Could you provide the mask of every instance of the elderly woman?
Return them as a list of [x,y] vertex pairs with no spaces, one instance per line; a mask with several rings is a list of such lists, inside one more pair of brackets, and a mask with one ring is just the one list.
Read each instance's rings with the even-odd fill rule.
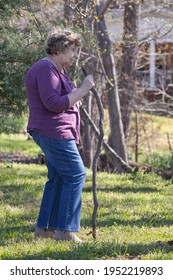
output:
[[74,61],[76,57],[78,48],[81,44],[81,39],[79,35],[67,30],[60,30],[51,33],[48,37],[46,43],[46,49],[47,57],[41,59],[34,63],[27,72],[25,78],[25,82],[29,108],[29,117],[27,130],[44,153],[47,161],[48,177],[48,181],[46,182],[34,236],[43,237],[49,237],[58,240],[68,240],[78,242],[83,242],[78,238],[74,232],[78,232],[80,228],[80,221],[82,194],[82,190],[85,180],[86,174],[85,169],[77,148],[79,142],[80,132],[80,123],[79,106],[78,101],[84,97],[94,85],[92,76],[88,75],[84,80],[79,88],[75,88],[68,75],[66,68],[70,66]]

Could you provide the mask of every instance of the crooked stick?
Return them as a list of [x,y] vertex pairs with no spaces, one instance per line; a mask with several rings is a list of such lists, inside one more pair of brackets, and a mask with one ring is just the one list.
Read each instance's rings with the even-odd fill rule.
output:
[[[92,168],[92,187],[93,197],[94,207],[92,217],[92,235],[95,240],[96,238],[96,224],[97,212],[99,204],[98,205],[97,190],[96,178],[97,172],[97,167],[98,161],[100,154],[102,146],[104,134],[103,126],[104,116],[104,112],[102,102],[100,96],[94,87],[89,90],[93,93],[93,94],[96,100],[97,105],[99,112],[99,133],[97,147],[96,152],[93,159]],[[86,70],[82,67],[82,69],[84,76],[87,76],[87,74]]]

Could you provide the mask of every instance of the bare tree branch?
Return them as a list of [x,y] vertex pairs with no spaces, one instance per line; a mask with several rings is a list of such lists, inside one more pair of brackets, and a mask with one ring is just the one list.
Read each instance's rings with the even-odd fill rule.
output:
[[101,5],[99,13],[98,11],[98,16],[99,18],[103,16],[109,7],[110,5],[113,1],[114,0],[107,0],[103,5]]
[[[149,41],[160,39],[167,35],[168,34],[173,30],[173,25],[171,26],[169,30],[168,30],[160,36],[159,36],[155,34],[159,34],[160,30],[162,30],[165,25],[166,27],[166,24],[162,25],[159,29],[154,32],[152,32],[145,37],[144,37],[139,40],[139,44],[141,45],[146,42],[151,42]],[[152,36],[152,37],[149,36],[153,35]]]
[[[104,147],[106,154],[107,152],[107,156],[111,158],[114,163],[116,163],[118,162],[124,170],[125,172],[129,173],[133,170],[132,169],[118,154],[103,140],[103,149]],[[88,113],[83,106],[81,106],[81,110],[84,115],[88,121],[94,131],[96,135],[96,137],[99,137],[100,132],[99,131],[92,119],[90,117]]]
[[167,108],[163,109],[165,108],[160,108],[156,107],[158,108],[149,107],[149,103],[148,105],[140,107],[140,111],[142,112],[153,113],[157,113],[157,114],[159,113],[165,116],[171,115],[169,116],[173,117],[173,113],[169,110],[169,112]]

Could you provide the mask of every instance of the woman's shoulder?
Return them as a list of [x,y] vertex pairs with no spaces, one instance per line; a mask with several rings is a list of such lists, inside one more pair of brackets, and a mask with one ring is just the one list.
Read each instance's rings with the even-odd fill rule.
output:
[[40,59],[33,64],[32,67],[35,68],[43,68],[41,67],[51,68],[51,64],[49,62],[46,58],[42,58]]
[[32,64],[28,71],[28,73],[35,73],[35,74],[42,70],[44,71],[44,69],[47,73],[47,71],[51,71],[56,72],[55,70],[56,70],[50,62],[45,58],[42,58],[38,60],[33,64]]

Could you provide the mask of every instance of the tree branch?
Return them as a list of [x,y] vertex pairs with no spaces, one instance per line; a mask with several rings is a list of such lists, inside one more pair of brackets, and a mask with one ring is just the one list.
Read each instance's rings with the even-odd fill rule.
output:
[[114,0],[108,0],[103,4],[102,4],[99,11],[97,16],[100,18],[103,16],[104,16],[105,13],[112,2]]
[[[116,163],[118,162],[124,170],[125,172],[130,173],[131,173],[132,169],[116,152],[103,140],[103,149],[104,147],[106,154],[107,152],[107,156],[111,158],[114,163]],[[90,117],[88,113],[82,105],[81,107],[80,107],[83,114],[86,118],[93,130],[94,131],[97,138],[99,137],[100,133],[98,129],[93,121]]]
[[[145,37],[141,38],[139,41],[139,45],[142,45],[144,43],[149,42],[153,40],[157,40],[160,39],[168,34],[172,31],[173,27],[173,25],[164,33],[161,35],[160,36],[158,35],[163,28],[164,26],[165,28],[166,24],[164,24],[154,32],[152,32]],[[149,36],[153,35],[152,36],[152,37]]]

